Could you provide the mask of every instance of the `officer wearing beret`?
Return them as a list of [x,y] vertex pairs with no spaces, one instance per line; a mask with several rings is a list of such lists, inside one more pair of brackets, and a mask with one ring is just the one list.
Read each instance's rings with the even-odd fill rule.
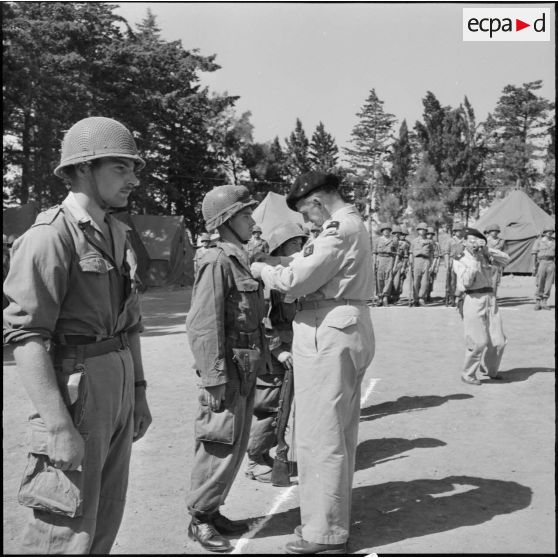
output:
[[19,493],[19,502],[33,510],[23,532],[22,554],[109,554],[122,520],[126,497],[132,443],[143,436],[152,421],[147,402],[140,346],[141,315],[136,274],[136,261],[128,233],[130,228],[110,215],[109,209],[125,207],[131,192],[140,185],[137,174],[146,164],[139,155],[131,132],[121,123],[106,117],[90,117],[79,121],[68,130],[62,143],[61,160],[54,173],[69,184],[70,192],[61,204],[39,214],[33,226],[15,242],[12,264],[4,288],[9,304],[4,313],[4,342],[14,344],[14,356],[25,387],[36,411],[29,419],[30,437],[28,464]]
[[248,257],[243,245],[250,239],[254,222],[251,209],[257,204],[243,185],[221,185],[206,194],[202,203],[202,212],[207,230],[217,229],[221,239],[215,247],[209,248],[200,262],[193,289],[191,307],[188,313],[186,324],[189,342],[200,381],[198,400],[200,405],[195,423],[195,452],[191,475],[191,487],[185,503],[192,518],[187,535],[207,550],[215,552],[229,552],[232,548],[226,536],[240,534],[248,529],[247,523],[231,521],[220,513],[220,507],[224,504],[247,448],[252,417],[256,377],[266,372],[270,363],[264,329],[265,303],[262,287],[250,273]]
[[455,306],[457,297],[461,294],[456,292],[456,276],[453,270],[453,261],[460,258],[462,256],[464,248],[464,243],[463,232],[464,228],[462,224],[458,223],[454,223],[452,226],[452,236],[446,244],[443,250],[443,254],[446,268],[446,283],[445,287],[446,295],[446,306]]
[[501,315],[492,286],[492,266],[497,265],[503,267],[509,262],[509,256],[503,252],[487,246],[485,236],[476,229],[468,228],[464,231],[465,238],[462,258],[453,260],[453,265],[457,278],[458,289],[464,293],[462,313],[464,328],[466,353],[462,377],[463,382],[473,385],[481,385],[481,373],[485,372],[489,379],[499,379],[498,370],[506,343],[506,338],[503,331]]
[[536,240],[532,250],[533,264],[533,273],[536,277],[535,310],[545,309],[546,310],[551,310],[547,303],[555,277],[555,251],[554,226],[548,226],[543,231],[543,236]]
[[254,261],[254,256],[259,253],[268,254],[269,252],[269,247],[267,241],[262,238],[262,228],[258,225],[254,225],[252,233],[252,237],[245,246],[247,250],[249,255],[250,263]]
[[351,496],[359,422],[361,380],[374,355],[374,335],[370,313],[365,301],[372,299],[373,279],[372,256],[369,235],[356,208],[344,202],[338,191],[339,179],[334,175],[314,171],[302,175],[295,181],[287,197],[289,207],[298,211],[307,219],[322,227],[322,232],[285,266],[272,266],[261,263],[252,264],[253,274],[260,275],[267,287],[287,294],[291,300],[298,298],[298,309],[293,325],[293,357],[296,412],[295,424],[302,526],[295,531],[299,537],[286,545],[286,553],[302,555],[345,553],[350,524]]
[[[505,251],[505,240],[499,237],[501,229],[498,224],[490,224],[485,229],[485,234],[487,238],[487,245],[489,248],[493,248],[500,251]],[[494,295],[497,296],[497,290],[501,280],[503,269],[499,266],[494,266],[493,271],[493,285]]]

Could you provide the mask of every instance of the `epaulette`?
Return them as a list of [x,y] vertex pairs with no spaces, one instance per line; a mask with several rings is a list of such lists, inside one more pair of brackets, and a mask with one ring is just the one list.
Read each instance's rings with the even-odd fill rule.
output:
[[45,225],[49,225],[53,223],[56,218],[62,210],[62,205],[57,205],[42,212],[37,216],[35,221],[32,226]]

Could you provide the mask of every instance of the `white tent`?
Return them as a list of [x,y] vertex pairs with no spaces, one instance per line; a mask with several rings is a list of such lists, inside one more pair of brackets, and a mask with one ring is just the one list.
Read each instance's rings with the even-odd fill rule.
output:
[[269,192],[262,202],[257,206],[252,215],[253,219],[262,229],[262,237],[267,239],[272,230],[278,226],[287,222],[291,222],[298,223],[304,226],[304,220],[301,214],[290,209],[287,205],[285,196],[273,192]]

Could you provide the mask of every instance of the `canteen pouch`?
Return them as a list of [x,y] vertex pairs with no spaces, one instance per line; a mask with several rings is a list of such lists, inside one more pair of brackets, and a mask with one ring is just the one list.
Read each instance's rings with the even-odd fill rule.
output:
[[40,417],[36,416],[30,419],[30,450],[27,464],[18,494],[18,501],[21,505],[38,510],[73,518],[82,516],[83,510],[83,473],[81,465],[77,470],[64,471],[53,466],[47,454],[47,433],[46,428]]
[[247,396],[254,387],[258,373],[262,366],[262,359],[260,351],[257,349],[233,348],[233,360],[236,366],[238,372],[240,387],[240,394],[243,396]]
[[204,442],[212,442],[230,445],[234,445],[240,433],[239,429],[241,425],[237,419],[238,409],[240,402],[237,389],[230,389],[228,385],[223,408],[218,411],[212,411],[209,407],[206,400],[204,390],[201,390],[199,397],[200,408],[195,423],[195,436],[197,441]]

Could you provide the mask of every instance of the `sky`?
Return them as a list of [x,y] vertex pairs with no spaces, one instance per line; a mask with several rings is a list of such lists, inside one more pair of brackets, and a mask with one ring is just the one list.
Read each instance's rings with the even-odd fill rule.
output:
[[509,84],[519,86],[529,81],[544,80],[539,94],[551,100],[555,99],[554,5],[549,3],[500,4],[496,7],[543,7],[551,9],[551,42],[464,42],[462,36],[462,12],[465,7],[489,7],[495,4],[436,3],[259,3],[121,2],[116,11],[133,26],[143,20],[149,7],[157,19],[163,39],[181,41],[185,50],[198,49],[201,55],[215,55],[221,70],[200,75],[202,83],[214,91],[239,96],[236,106],[238,114],[250,110],[255,142],[267,142],[278,136],[282,142],[295,128],[296,119],[300,118],[309,139],[320,121],[341,147],[349,147],[351,131],[358,121],[357,116],[372,88],[384,103],[384,110],[397,118],[397,127],[405,118],[410,128],[422,117],[422,100],[428,91],[432,91],[443,106],[457,107],[467,95],[480,123],[494,109],[504,87]]

